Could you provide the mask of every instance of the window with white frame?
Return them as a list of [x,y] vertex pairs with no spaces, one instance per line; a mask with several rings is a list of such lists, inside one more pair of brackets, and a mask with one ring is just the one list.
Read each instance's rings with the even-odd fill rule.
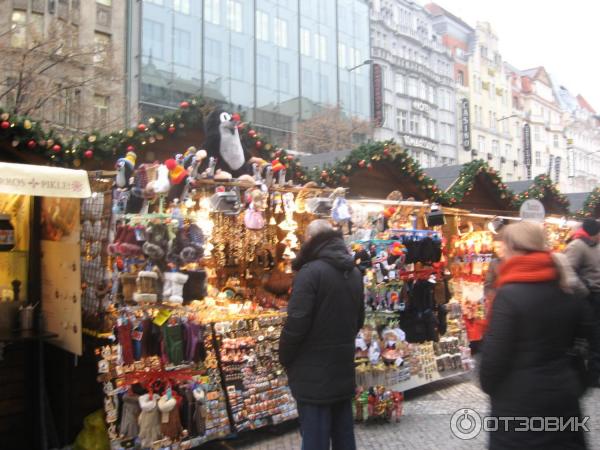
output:
[[221,23],[220,16],[221,16],[220,5],[220,0],[204,0],[205,10],[204,14],[205,20],[213,24],[218,25]]
[[384,125],[388,128],[393,128],[393,120],[392,114],[393,109],[391,104],[385,104],[384,107]]
[[316,59],[323,61],[326,61],[327,59],[326,43],[326,39],[323,35],[316,33],[315,36],[315,55]]
[[305,56],[310,56],[311,52],[311,37],[309,29],[301,28],[300,33],[300,38],[301,54]]
[[427,96],[427,86],[426,84],[422,79],[419,83],[419,90],[418,94],[419,98],[426,100]]
[[416,113],[411,113],[410,116],[410,132],[413,134],[419,134],[419,129],[420,115]]
[[504,151],[504,152],[503,156],[507,159],[511,156],[512,152],[512,149],[511,144],[505,144]]
[[109,105],[110,99],[108,96],[95,94],[93,99],[94,103],[93,115],[95,125],[101,128],[106,126],[108,122],[109,112]]
[[417,79],[411,77],[409,78],[408,87],[408,91],[409,95],[413,97],[417,97]]
[[559,146],[559,135],[555,133],[554,135],[553,133],[553,146],[554,148],[558,148]]
[[408,112],[403,110],[397,109],[396,116],[397,126],[397,130],[401,132],[408,132]]
[[422,115],[420,118],[420,124],[419,129],[422,135],[426,136],[427,134],[427,122],[428,122],[426,117]]
[[16,10],[12,12],[11,19],[11,46],[14,47],[22,48],[26,46],[26,33],[27,15],[26,11]]
[[256,35],[257,39],[264,41],[269,41],[269,15],[263,11],[257,10],[256,13]]
[[535,154],[535,163],[536,167],[541,167],[542,163],[541,151],[536,151]]
[[436,139],[436,124],[434,120],[433,119],[429,119],[430,125],[429,131],[430,131],[429,137],[432,139]]
[[229,29],[235,32],[242,33],[242,5],[239,1],[235,0],[227,0],[227,25]]
[[428,101],[433,104],[434,102],[435,104],[434,87],[430,85],[429,85],[428,88]]
[[485,152],[485,148],[486,140],[484,136],[480,135],[478,137],[478,149],[481,157]]
[[[111,36],[103,33],[95,32],[94,35],[94,45],[95,49],[94,51],[93,62],[97,64],[105,62],[107,59],[108,54],[111,48]],[[161,43],[161,53],[162,51],[162,41]]]
[[173,7],[175,11],[185,14],[189,15],[190,13],[190,0],[173,0]]
[[404,94],[405,92],[405,79],[404,75],[400,73],[396,73],[395,76],[395,89],[396,93]]
[[496,140],[492,140],[492,152],[494,156],[499,156],[499,142]]

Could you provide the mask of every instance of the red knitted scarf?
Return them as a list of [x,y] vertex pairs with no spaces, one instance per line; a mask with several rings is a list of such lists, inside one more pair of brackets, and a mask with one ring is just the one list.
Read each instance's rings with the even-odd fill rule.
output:
[[556,280],[559,276],[556,266],[549,252],[536,252],[513,257],[500,264],[499,271],[499,276],[495,286],[499,287],[511,283],[529,283],[542,282]]

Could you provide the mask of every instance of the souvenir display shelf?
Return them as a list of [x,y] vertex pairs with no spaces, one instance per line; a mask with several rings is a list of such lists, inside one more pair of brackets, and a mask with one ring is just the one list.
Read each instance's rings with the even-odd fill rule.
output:
[[451,298],[448,286],[448,274],[443,248],[444,240],[440,229],[416,229],[417,224],[424,222],[421,212],[404,202],[398,202],[397,206],[389,207],[369,218],[350,243],[358,265],[364,274],[366,319],[365,324],[356,341],[357,384],[359,388],[354,401],[355,416],[357,420],[378,419],[397,420],[401,414],[402,392],[437,380],[454,376],[471,370],[473,366],[459,302]]

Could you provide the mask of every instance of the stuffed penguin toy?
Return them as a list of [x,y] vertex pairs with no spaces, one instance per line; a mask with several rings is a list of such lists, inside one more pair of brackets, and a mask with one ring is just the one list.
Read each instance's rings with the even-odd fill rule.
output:
[[236,122],[229,113],[217,108],[208,116],[206,126],[206,136],[205,147],[208,158],[213,157],[217,159],[216,169],[221,171],[228,172],[237,177],[242,174],[251,173],[251,168],[246,162],[247,156],[241,142]]
[[131,187],[131,180],[133,173],[137,157],[134,152],[128,152],[124,158],[120,158],[117,160],[116,167],[117,174],[116,177],[116,183],[117,187],[123,189]]

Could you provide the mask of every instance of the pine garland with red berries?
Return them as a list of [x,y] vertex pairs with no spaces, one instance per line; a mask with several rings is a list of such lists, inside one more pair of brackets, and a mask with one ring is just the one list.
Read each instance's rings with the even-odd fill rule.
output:
[[514,196],[514,204],[517,208],[521,206],[523,202],[529,199],[533,199],[542,200],[549,197],[552,197],[558,205],[561,211],[560,212],[565,214],[568,213],[569,205],[568,198],[559,191],[555,183],[546,174],[541,174],[534,178],[532,186],[520,194]]
[[578,216],[584,218],[596,218],[596,212],[600,206],[600,186],[592,190],[584,202],[582,209],[577,213]]

